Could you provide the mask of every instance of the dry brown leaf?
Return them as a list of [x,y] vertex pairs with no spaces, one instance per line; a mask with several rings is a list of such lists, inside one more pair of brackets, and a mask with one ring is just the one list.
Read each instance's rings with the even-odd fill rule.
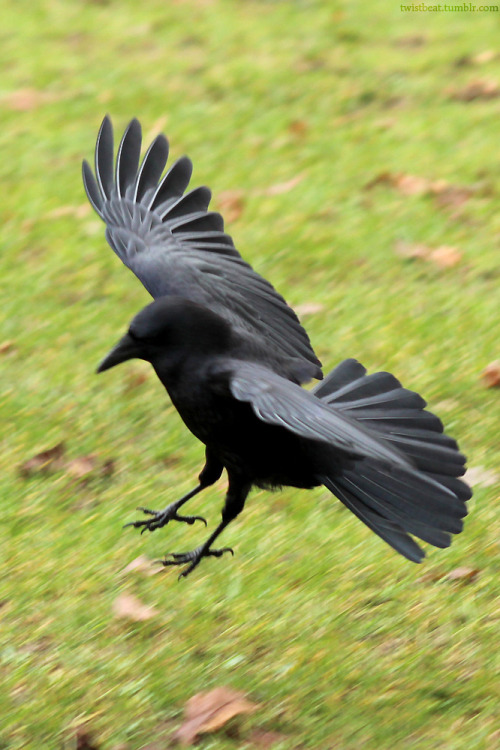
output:
[[408,196],[421,195],[428,192],[430,184],[427,178],[414,175],[404,174],[397,174],[393,176],[393,186],[403,195]]
[[462,253],[455,247],[442,245],[436,248],[432,248],[421,243],[409,243],[401,240],[396,242],[395,247],[396,254],[404,258],[415,260],[415,259],[424,260],[432,263],[439,268],[443,270],[451,268],[459,264],[462,259]]
[[500,88],[496,81],[483,79],[478,79],[468,83],[467,85],[460,89],[455,89],[448,92],[451,98],[458,101],[467,102],[473,101],[478,99],[489,100],[500,96]]
[[229,223],[233,222],[239,219],[243,212],[245,204],[244,198],[244,194],[242,190],[228,190],[220,192],[217,201],[218,208],[223,216],[225,221]]
[[16,90],[4,95],[2,99],[7,108],[14,111],[31,111],[46,103],[58,100],[60,97],[56,94],[43,91],[28,87]]
[[305,317],[312,315],[318,314],[324,310],[324,305],[320,303],[311,302],[307,302],[298,305],[294,307],[295,312],[300,318]]
[[449,184],[444,181],[438,181],[431,184],[431,192],[435,195],[438,206],[442,208],[451,208],[455,209],[460,207],[467,202],[473,193],[472,189],[467,187],[455,186]]
[[463,255],[456,247],[443,245],[432,250],[429,255],[429,260],[433,262],[437,267],[444,270],[445,269],[453,268],[461,262]]
[[277,744],[289,739],[286,735],[273,731],[267,731],[258,729],[251,732],[249,739],[252,744],[257,750],[270,750]]
[[66,466],[66,471],[68,475],[76,479],[80,479],[85,477],[96,469],[97,463],[97,459],[95,455],[91,454],[90,455],[78,457],[68,462]]
[[72,205],[60,206],[52,210],[46,214],[46,218],[51,219],[56,219],[68,216],[74,217],[80,219],[88,216],[91,212],[91,207],[89,203],[85,203],[78,206]]
[[28,477],[38,473],[46,473],[50,471],[55,471],[62,468],[64,463],[63,458],[65,451],[65,446],[62,441],[53,447],[37,454],[22,464],[19,469],[22,476]]
[[474,63],[479,65],[487,63],[497,59],[499,57],[499,53],[495,51],[490,49],[491,50],[486,50],[482,52],[475,55],[471,58]]
[[14,342],[11,340],[7,340],[1,343],[0,344],[0,354],[8,353],[10,351],[14,348]]
[[89,479],[91,475],[97,476],[105,478],[112,476],[115,469],[115,460],[109,459],[101,464],[96,454],[90,454],[85,456],[80,456],[65,463],[64,467],[68,476],[75,480],[81,481]]
[[371,179],[365,186],[366,191],[380,185],[386,185],[398,190],[402,194],[406,196],[419,195],[423,194],[429,191],[431,183],[427,178],[418,176],[400,173],[383,172]]
[[364,186],[364,190],[370,190],[375,187],[379,185],[392,185],[393,179],[393,174],[389,172],[382,172],[377,175],[367,182]]
[[499,57],[499,53],[492,50],[486,50],[475,55],[462,55],[453,63],[457,67],[470,67],[474,65],[482,65],[492,61]]
[[468,468],[464,476],[464,481],[473,486],[477,486],[478,485],[486,487],[495,486],[500,484],[500,474],[481,465]]
[[77,730],[76,735],[76,750],[99,750],[99,746],[94,742],[89,732],[85,730]]
[[395,244],[395,250],[396,254],[403,258],[412,259],[420,259],[427,260],[430,253],[430,248],[424,244],[418,243],[410,243],[399,239]]
[[474,581],[480,573],[479,569],[473,569],[468,567],[462,566],[464,567],[459,567],[451,571],[447,574],[446,579],[452,581],[458,581],[466,583],[470,583]]
[[408,48],[417,48],[422,46],[426,44],[427,40],[425,36],[418,34],[414,34],[416,35],[412,35],[401,37],[395,40],[394,44],[399,47]]
[[471,187],[453,186],[444,180],[431,180],[424,177],[400,173],[382,172],[365,185],[365,189],[369,190],[379,185],[386,185],[399,191],[402,195],[409,196],[423,195],[428,193],[435,196],[438,206],[445,208],[460,208],[470,197],[474,191]]
[[133,572],[137,572],[149,576],[157,574],[162,569],[158,566],[154,566],[153,561],[146,556],[141,554],[127,565],[122,571],[122,573],[127,574]]
[[307,122],[298,118],[297,120],[294,120],[289,124],[288,129],[290,133],[299,138],[302,138],[306,136],[309,130],[309,126]]
[[481,375],[484,385],[488,388],[496,387],[500,387],[500,360],[495,360],[486,366]]
[[270,196],[279,195],[288,192],[298,185],[304,178],[304,175],[299,174],[287,181],[273,185],[265,189],[262,194]]
[[100,473],[103,478],[109,478],[115,473],[116,463],[114,459],[108,459],[101,465]]
[[214,732],[220,729],[229,721],[237,715],[253,713],[259,707],[247,699],[244,693],[223,686],[212,690],[196,694],[187,702],[184,722],[175,734],[175,738],[183,744],[188,745],[192,744],[198,735]]
[[158,615],[158,611],[154,607],[144,604],[133,595],[122,593],[115,600],[112,607],[115,617],[139,622],[151,619]]
[[129,392],[132,391],[146,383],[148,379],[148,371],[144,369],[145,370],[137,371],[132,370],[126,375],[125,382],[125,391]]

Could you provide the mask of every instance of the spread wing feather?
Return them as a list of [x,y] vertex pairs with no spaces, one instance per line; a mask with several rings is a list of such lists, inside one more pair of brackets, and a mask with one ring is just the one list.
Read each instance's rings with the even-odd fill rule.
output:
[[141,164],[140,157],[142,139],[141,126],[135,119],[129,124],[120,142],[115,163],[112,124],[107,116],[103,122],[97,139],[95,155],[95,177],[88,162],[83,161],[83,181],[89,201],[106,224],[106,239],[119,258],[140,280],[152,296],[178,295],[204,305],[229,321],[237,332],[248,338],[271,344],[282,356],[302,358],[311,364],[311,376],[322,378],[320,363],[313,351],[308,337],[294,312],[270,284],[253,270],[241,257],[229,235],[224,232],[224,223],[220,214],[208,210],[212,192],[207,187],[198,187],[186,193],[192,173],[192,162],[186,157],[179,158],[162,177],[168,159],[169,147],[165,136],[159,135],[150,145]]

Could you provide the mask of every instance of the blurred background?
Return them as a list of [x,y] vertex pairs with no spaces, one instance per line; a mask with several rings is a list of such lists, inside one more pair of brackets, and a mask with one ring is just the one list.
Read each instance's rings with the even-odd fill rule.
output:
[[[500,71],[499,10],[420,11],[392,2],[209,0],[75,0],[3,0],[1,29],[0,230],[1,503],[0,557],[0,748],[167,749],[179,740],[206,748],[423,748],[497,748],[500,743],[498,636],[500,481],[498,430],[500,413],[499,314]],[[194,162],[193,186],[208,184],[239,251],[296,308],[327,371],[345,357],[356,357],[371,371],[384,368],[424,396],[468,456],[474,493],[464,531],[447,551],[432,550],[422,566],[411,565],[381,542],[325,491],[253,492],[244,513],[227,529],[222,542],[235,548],[235,558],[205,561],[190,578],[177,584],[176,570],[158,571],[151,563],[168,551],[190,549],[206,537],[202,527],[172,527],[144,536],[121,525],[137,517],[136,505],[160,508],[192,487],[203,460],[202,446],[187,432],[148,365],[136,361],[97,379],[94,367],[150,297],[104,242],[104,226],[88,206],[81,182],[81,159],[92,160],[97,131],[105,113],[111,114],[118,137],[134,115],[142,121],[145,145],[160,131],[169,137],[173,159],[187,153]],[[225,486],[224,478],[189,506],[213,525],[218,522]],[[225,687],[204,725],[195,699],[196,729],[186,729],[184,706],[201,692]]]

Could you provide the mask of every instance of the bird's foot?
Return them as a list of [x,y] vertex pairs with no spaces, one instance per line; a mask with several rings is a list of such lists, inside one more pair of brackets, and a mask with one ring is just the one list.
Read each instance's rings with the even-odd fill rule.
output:
[[[234,552],[232,548],[226,547],[219,549],[212,549],[205,544],[198,547],[190,552],[180,553],[167,553],[164,560],[157,561],[165,567],[170,566],[174,566],[188,564],[186,568],[179,574],[179,580],[190,574],[198,565],[203,557],[221,557],[224,553],[229,552],[234,556]],[[170,557],[172,559],[166,559]]]
[[206,520],[200,516],[185,516],[177,514],[178,503],[173,503],[160,511],[155,511],[141,506],[136,509],[146,514],[152,516],[152,518],[130,522],[124,525],[124,528],[128,527],[141,528],[141,534],[147,530],[152,531],[161,528],[169,523],[169,521],[174,520],[186,523],[190,526],[198,520],[203,522],[207,526]]

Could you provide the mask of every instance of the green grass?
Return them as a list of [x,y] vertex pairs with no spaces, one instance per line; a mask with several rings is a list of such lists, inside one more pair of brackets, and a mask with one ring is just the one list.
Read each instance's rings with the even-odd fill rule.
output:
[[[191,487],[202,462],[202,448],[186,431],[149,368],[136,362],[96,379],[94,368],[149,296],[107,248],[98,218],[82,210],[81,158],[90,157],[101,117],[108,110],[119,132],[133,115],[140,117],[148,138],[161,128],[169,135],[174,157],[188,152],[196,163],[193,184],[209,184],[215,193],[241,189],[244,212],[227,227],[243,255],[294,304],[318,303],[324,307],[304,320],[326,370],[348,355],[357,357],[371,370],[390,369],[409,387],[423,393],[467,454],[471,466],[497,471],[500,392],[483,388],[479,373],[499,355],[500,154],[498,144],[500,97],[463,102],[449,96],[478,78],[500,82],[500,58],[474,62],[474,56],[498,47],[498,13],[401,13],[398,3],[277,2],[188,0],[175,2],[6,0],[2,12],[0,271],[3,283],[0,342],[12,342],[0,355],[2,440],[0,486],[3,522],[0,528],[0,749],[74,747],[75,728],[86,722],[100,748],[166,748],[191,695],[222,684],[245,691],[261,708],[242,722],[239,734],[225,731],[201,739],[200,747],[230,750],[257,747],[257,728],[284,736],[276,748],[412,748],[487,749],[498,747],[500,718],[498,685],[499,486],[477,486],[464,532],[447,551],[432,550],[424,566],[414,566],[397,556],[324,491],[254,492],[243,515],[225,532],[224,543],[235,546],[235,559],[207,560],[189,579],[177,584],[175,570],[152,576],[121,572],[141,552],[154,559],[169,549],[190,548],[205,536],[202,528],[171,528],[146,537],[121,527],[140,503],[159,508]],[[441,208],[432,194],[405,196],[383,184],[366,191],[364,186],[383,172],[399,172],[473,188],[471,198],[457,211]],[[66,468],[25,478],[19,469],[28,458],[64,440],[68,461],[95,453],[99,464],[115,461],[114,474],[77,480]],[[463,253],[462,261],[448,270],[397,256],[394,245],[399,242],[455,246]],[[159,610],[152,620],[136,624],[113,616],[112,604],[125,591]],[[189,506],[216,524],[224,490],[223,480]],[[479,571],[474,581],[451,581],[445,576],[460,565]],[[290,191],[269,196],[268,189],[302,175]]]

